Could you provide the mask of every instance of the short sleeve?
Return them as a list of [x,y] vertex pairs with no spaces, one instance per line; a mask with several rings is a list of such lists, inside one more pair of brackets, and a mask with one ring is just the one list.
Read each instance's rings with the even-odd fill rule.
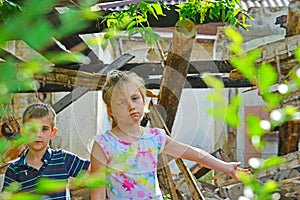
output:
[[12,164],[10,164],[7,169],[5,173],[4,183],[3,184],[2,191],[6,190],[4,189],[6,188],[13,182],[14,182],[18,181],[16,179],[16,174],[13,169],[11,165]]
[[164,149],[166,142],[166,133],[164,129],[156,128],[150,128],[150,130],[151,134],[155,134],[157,141],[158,154],[159,153],[161,153]]
[[76,177],[80,171],[85,170],[87,170],[89,166],[90,162],[89,160],[84,159],[80,157],[75,154],[69,152],[65,152],[66,158],[65,163],[66,161],[66,167],[68,175],[72,177]]

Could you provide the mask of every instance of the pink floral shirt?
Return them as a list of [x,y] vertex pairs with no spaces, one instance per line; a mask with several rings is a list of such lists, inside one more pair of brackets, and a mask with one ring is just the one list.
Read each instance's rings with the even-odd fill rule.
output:
[[157,160],[158,154],[162,152],[166,142],[166,135],[164,129],[152,128],[145,128],[142,137],[137,141],[130,143],[123,141],[118,138],[110,131],[108,131],[101,135],[96,136],[95,140],[102,148],[107,158],[108,173],[107,177],[108,181],[107,193],[109,199],[135,199],[163,199],[159,186],[157,176]]

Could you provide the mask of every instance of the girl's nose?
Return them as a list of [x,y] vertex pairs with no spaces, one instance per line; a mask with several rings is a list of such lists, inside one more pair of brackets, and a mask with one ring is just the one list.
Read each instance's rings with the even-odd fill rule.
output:
[[134,108],[134,106],[132,102],[130,101],[128,101],[128,106],[129,110],[135,109]]

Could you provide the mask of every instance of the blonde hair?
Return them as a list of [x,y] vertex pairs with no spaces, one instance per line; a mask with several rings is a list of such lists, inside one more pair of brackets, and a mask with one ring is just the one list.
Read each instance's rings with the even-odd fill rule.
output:
[[42,103],[35,103],[37,104],[32,104],[27,107],[23,114],[22,121],[23,124],[32,118],[38,118],[45,117],[45,116],[49,117],[49,118],[51,122],[52,128],[55,126],[56,122],[56,113],[55,111],[50,105]]
[[[134,72],[127,71],[113,70],[109,72],[108,72],[107,76],[106,81],[102,89],[102,98],[105,103],[107,106],[111,106],[112,94],[115,88],[118,88],[124,84],[129,82],[135,84],[140,92],[142,96],[144,102],[145,102],[146,90],[145,84],[143,79]],[[114,127],[116,124],[113,119],[112,126]]]

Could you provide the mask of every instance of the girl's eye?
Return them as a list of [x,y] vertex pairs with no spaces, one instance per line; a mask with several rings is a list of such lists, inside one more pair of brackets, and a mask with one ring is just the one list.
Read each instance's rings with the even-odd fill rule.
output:
[[125,100],[122,100],[117,103],[120,105],[124,105],[125,104]]
[[132,100],[137,100],[141,98],[137,96],[138,97],[133,97]]

